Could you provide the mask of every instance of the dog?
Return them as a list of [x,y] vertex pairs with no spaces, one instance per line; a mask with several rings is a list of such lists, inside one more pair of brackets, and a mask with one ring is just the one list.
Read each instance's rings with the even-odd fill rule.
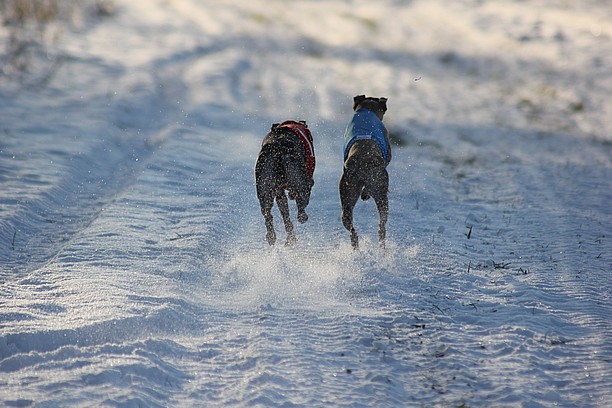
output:
[[300,223],[304,223],[309,219],[305,210],[309,203],[311,191],[314,182],[313,175],[316,162],[315,157],[313,139],[305,121],[297,121],[289,120],[282,123],[273,124],[270,131],[263,140],[262,145],[255,164],[255,178],[257,194],[267,230],[266,238],[270,247],[276,243],[276,234],[273,223],[272,209],[275,199],[282,217],[287,235],[285,245],[293,245],[297,239],[290,215],[286,190],[290,199],[295,200],[297,207],[297,218]]
[[358,235],[353,224],[353,210],[359,198],[366,200],[372,197],[376,204],[379,214],[379,224],[378,235],[380,246],[384,248],[386,236],[386,225],[388,218],[388,198],[389,176],[386,168],[390,162],[392,158],[388,132],[382,122],[383,117],[387,110],[387,98],[382,97],[376,98],[359,95],[354,97],[354,116],[348,124],[344,136],[344,166],[339,185],[342,213],[342,224],[350,233],[351,246],[357,250],[359,245]]

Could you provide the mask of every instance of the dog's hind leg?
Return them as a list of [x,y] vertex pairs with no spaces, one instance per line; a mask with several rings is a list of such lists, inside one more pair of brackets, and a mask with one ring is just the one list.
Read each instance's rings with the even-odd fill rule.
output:
[[285,192],[282,189],[281,192],[276,196],[276,200],[284,223],[287,236],[285,245],[289,246],[295,243],[297,240],[293,224],[290,217],[288,202]]
[[383,248],[385,247],[386,231],[386,225],[388,218],[388,188],[389,180],[387,171],[385,169],[377,179],[378,188],[376,192],[373,196],[379,213],[379,229],[378,233],[380,246]]
[[358,249],[358,236],[353,224],[353,209],[361,193],[362,186],[357,186],[351,182],[350,178],[345,171],[342,176],[339,184],[339,188],[342,211],[342,221],[343,225],[350,233],[351,244],[354,249]]
[[267,229],[266,238],[270,246],[274,245],[276,241],[276,234],[274,229],[272,211],[272,210],[274,200],[273,196],[271,200],[260,200],[261,211],[264,218],[266,229]]
[[379,215],[379,231],[378,229],[379,243],[382,249],[385,247],[386,231],[386,225],[388,218],[388,199],[387,194],[385,194],[375,200],[378,209]]
[[266,239],[270,246],[274,245],[276,241],[276,235],[273,222],[272,210],[274,203],[276,191],[275,178],[275,164],[272,155],[273,151],[271,145],[264,145],[256,162],[255,171],[256,189],[262,215],[263,215],[267,232]]

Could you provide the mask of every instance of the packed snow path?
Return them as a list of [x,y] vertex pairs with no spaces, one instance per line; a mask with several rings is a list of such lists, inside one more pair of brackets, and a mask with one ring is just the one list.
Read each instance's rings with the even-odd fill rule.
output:
[[[608,406],[612,404],[611,244],[612,212],[611,78],[612,55],[599,52],[610,45],[612,16],[602,3],[550,5],[536,0],[531,11],[514,2],[296,2],[289,10],[284,2],[118,2],[113,17],[64,34],[41,61],[55,56],[63,62],[44,85],[23,88],[4,81],[0,95],[0,401],[6,406],[292,406]],[[377,213],[371,202],[359,202],[355,217],[363,248],[355,253],[341,225],[337,184],[341,171],[342,132],[350,116],[352,96],[362,93],[389,97],[388,128],[401,140],[389,169],[391,177],[389,243],[385,252],[375,245]],[[308,223],[298,226],[297,246],[268,248],[253,181],[253,168],[259,144],[272,123],[292,118],[307,120],[316,140],[317,166]]]

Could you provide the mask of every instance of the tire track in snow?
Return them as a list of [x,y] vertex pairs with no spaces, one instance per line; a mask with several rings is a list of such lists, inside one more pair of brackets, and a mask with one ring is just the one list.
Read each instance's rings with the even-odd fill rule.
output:
[[[55,128],[48,116],[35,117],[20,133],[39,132],[34,138],[44,137],[44,132],[52,133],[58,143],[66,143],[68,136],[77,139],[78,148],[71,148],[70,152],[58,150],[54,157],[50,157],[50,165],[43,160],[55,150],[36,152],[46,143],[40,142],[32,147],[27,144],[26,139],[19,140],[17,134],[6,133],[16,140],[4,149],[6,155],[13,151],[28,156],[40,155],[41,166],[53,174],[40,176],[21,185],[9,185],[10,189],[3,193],[24,197],[26,201],[13,203],[18,209],[0,221],[0,272],[24,272],[33,271],[51,260],[72,238],[94,221],[99,214],[126,188],[133,182],[153,154],[184,120],[184,113],[175,102],[175,93],[182,89],[167,86],[176,75],[175,68],[163,59],[150,61],[150,68],[132,68],[102,61],[94,58],[73,60],[73,65],[95,76],[94,81],[104,84],[108,82],[125,88],[118,99],[101,95],[93,88],[90,104],[85,106],[68,92],[59,108],[68,116],[73,117],[74,123]],[[24,93],[25,105],[28,99],[40,96]],[[6,179],[24,176],[8,172]],[[40,92],[53,94],[56,90],[51,87]],[[80,117],[90,115],[87,121],[79,122]],[[10,162],[0,167],[10,169]],[[60,73],[69,77],[73,72]]]
[[[8,219],[4,219],[0,228],[0,234],[3,244],[0,253],[0,261],[5,272],[28,272],[51,260],[72,237],[89,224],[123,187],[129,184],[129,179],[135,170],[134,161],[146,156],[144,146],[136,146],[128,144],[106,142],[102,145],[96,146],[81,156],[67,159],[69,163],[65,173],[58,182],[49,189],[41,193],[39,197],[21,205],[21,209]],[[114,150],[122,153],[114,154]]]
[[[26,319],[13,314],[4,316],[9,326],[0,339],[0,372],[11,373],[0,384],[11,390],[20,390],[35,398],[44,393],[44,400],[63,401],[88,393],[88,400],[117,404],[136,403],[165,406],[172,405],[172,390],[182,391],[194,377],[185,361],[202,361],[215,353],[186,341],[190,348],[176,342],[186,337],[197,339],[200,334],[207,331],[211,316],[206,304],[196,300],[206,294],[206,273],[197,259],[207,256],[205,245],[214,242],[207,239],[207,223],[217,219],[214,208],[218,203],[217,189],[223,190],[221,182],[207,186],[207,182],[217,177],[212,169],[219,163],[206,151],[207,143],[197,134],[178,130],[169,136],[163,150],[153,150],[143,168],[127,187],[117,191],[103,211],[60,249],[53,259],[29,278],[35,288],[27,288],[24,279],[5,311],[25,311],[31,316]],[[45,379],[42,384],[24,379],[33,368]],[[48,397],[48,390],[57,390],[69,387],[57,397]],[[40,310],[32,310],[32,297],[41,305]],[[71,368],[59,376],[56,370],[62,366]],[[64,307],[51,308],[59,303]],[[59,321],[62,329],[56,329]]]

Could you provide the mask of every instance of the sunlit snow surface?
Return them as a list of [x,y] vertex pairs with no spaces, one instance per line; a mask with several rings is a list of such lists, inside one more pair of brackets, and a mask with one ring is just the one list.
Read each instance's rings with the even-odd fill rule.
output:
[[[86,19],[59,34],[32,62],[31,76],[2,71],[0,86],[0,404],[7,406],[446,406],[604,407],[612,405],[612,244],[612,11],[605,1],[297,1],[178,1],[116,2],[111,17]],[[404,143],[395,147],[391,166],[389,241],[384,252],[375,241],[377,216],[373,203],[360,201],[354,215],[362,246],[355,253],[341,224],[337,183],[341,173],[342,136],[356,94],[389,97],[386,127]],[[307,224],[297,226],[299,242],[294,247],[268,247],[253,180],[253,166],[262,139],[272,123],[288,119],[307,119],[314,136],[317,164]],[[279,240],[285,239],[278,212],[274,212]],[[9,41],[9,26],[1,26],[0,40]]]

